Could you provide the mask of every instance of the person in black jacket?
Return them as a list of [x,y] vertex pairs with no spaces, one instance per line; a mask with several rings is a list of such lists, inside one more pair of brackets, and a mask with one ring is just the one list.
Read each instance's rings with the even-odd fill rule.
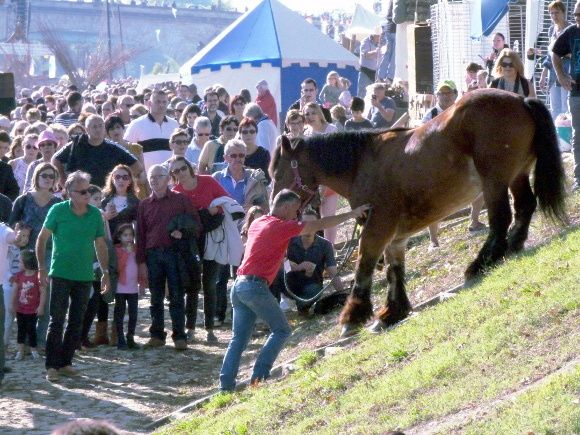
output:
[[19,187],[17,182],[14,176],[12,169],[10,165],[0,160],[0,193],[8,197],[12,202],[16,199],[19,194]]

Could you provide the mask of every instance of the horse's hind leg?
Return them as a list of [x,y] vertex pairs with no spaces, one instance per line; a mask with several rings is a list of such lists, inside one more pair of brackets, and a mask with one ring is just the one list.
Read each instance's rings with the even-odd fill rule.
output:
[[405,252],[407,245],[407,238],[393,241],[386,249],[386,254],[388,265],[387,273],[388,289],[387,298],[385,302],[385,306],[377,312],[377,322],[372,329],[377,331],[387,326],[392,325],[405,318],[411,310],[411,305],[407,296],[405,286]]
[[537,206],[536,199],[531,188],[528,174],[521,174],[510,184],[510,190],[514,198],[515,218],[514,223],[508,233],[507,240],[507,253],[509,254],[521,251],[528,236],[528,231],[532,216]]
[[485,202],[488,206],[488,210],[490,229],[488,236],[476,259],[469,265],[465,273],[465,277],[467,281],[471,280],[481,274],[483,270],[491,266],[504,257],[507,247],[507,242],[506,238],[508,229],[512,219],[507,186],[496,182],[484,181],[484,185],[483,190]]

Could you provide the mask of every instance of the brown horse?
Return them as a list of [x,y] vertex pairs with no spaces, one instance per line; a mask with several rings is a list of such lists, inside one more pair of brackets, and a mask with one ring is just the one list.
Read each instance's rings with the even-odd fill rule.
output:
[[[340,317],[344,335],[352,333],[373,315],[370,294],[373,272],[377,261],[384,252],[389,265],[387,269],[388,292],[385,306],[378,311],[374,330],[380,330],[405,318],[412,308],[405,292],[404,263],[407,240],[411,235],[467,205],[482,191],[487,205],[490,231],[486,241],[475,260],[469,265],[465,273],[466,280],[473,279],[508,254],[521,251],[528,234],[528,228],[538,201],[542,211],[556,220],[566,223],[565,202],[565,180],[555,128],[549,112],[541,102],[503,91],[490,89],[471,92],[433,120],[416,129],[399,129],[380,132],[345,132],[296,140],[293,145],[284,137],[273,158],[270,169],[274,182],[273,195],[283,188],[291,188],[298,191],[305,202],[319,185],[330,187],[348,200],[352,208],[369,202],[373,208],[360,238],[359,257],[354,286]],[[515,216],[511,230],[512,218],[508,190],[513,196]],[[535,162],[534,187],[532,191],[529,177]]]

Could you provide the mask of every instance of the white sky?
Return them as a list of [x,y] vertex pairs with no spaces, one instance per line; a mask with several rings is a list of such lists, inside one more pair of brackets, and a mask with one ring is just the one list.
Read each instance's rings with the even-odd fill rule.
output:
[[[355,1],[351,0],[279,0],[285,5],[291,9],[302,12],[318,14],[322,12],[335,10],[336,9],[341,9],[351,13],[354,11]],[[260,0],[230,0],[231,5],[238,8],[238,10],[243,11],[246,6],[250,8],[256,4]],[[360,0],[357,2],[372,10],[372,0]]]

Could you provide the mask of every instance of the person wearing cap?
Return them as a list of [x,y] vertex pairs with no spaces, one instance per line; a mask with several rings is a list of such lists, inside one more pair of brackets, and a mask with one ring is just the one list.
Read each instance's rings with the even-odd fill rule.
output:
[[33,186],[33,175],[35,170],[38,165],[45,162],[50,163],[53,156],[57,149],[58,140],[50,128],[40,134],[37,144],[41,157],[30,164],[27,169],[23,193],[25,193],[31,190]]
[[374,30],[374,33],[364,39],[361,44],[359,62],[360,60],[360,69],[358,79],[357,96],[364,99],[366,95],[366,90],[367,86],[375,82],[376,76],[376,72],[378,65],[378,60],[381,55],[381,43],[380,36],[381,32],[380,27]]
[[422,123],[425,123],[431,120],[455,103],[458,96],[458,92],[457,87],[454,81],[450,80],[442,80],[438,85],[436,89],[436,94],[437,102],[436,106],[429,111],[427,113],[422,119]]
[[278,116],[276,103],[272,95],[269,90],[268,84],[266,80],[261,80],[256,84],[257,96],[255,102],[262,110],[273,122],[278,127]]
[[[458,91],[455,82],[451,80],[442,80],[436,88],[436,93],[437,103],[435,107],[429,111],[422,119],[423,124],[430,121],[454,104],[458,96]],[[469,229],[470,232],[482,231],[486,229],[486,225],[479,221],[479,214],[484,204],[483,195],[481,194],[471,203],[471,211]],[[431,224],[428,228],[430,239],[430,250],[439,247],[438,234],[439,222]]]
[[371,98],[371,102],[372,106],[367,117],[373,125],[373,127],[379,129],[390,128],[394,121],[396,105],[393,99],[386,96],[386,85],[382,83],[376,83],[373,88],[373,94]]

